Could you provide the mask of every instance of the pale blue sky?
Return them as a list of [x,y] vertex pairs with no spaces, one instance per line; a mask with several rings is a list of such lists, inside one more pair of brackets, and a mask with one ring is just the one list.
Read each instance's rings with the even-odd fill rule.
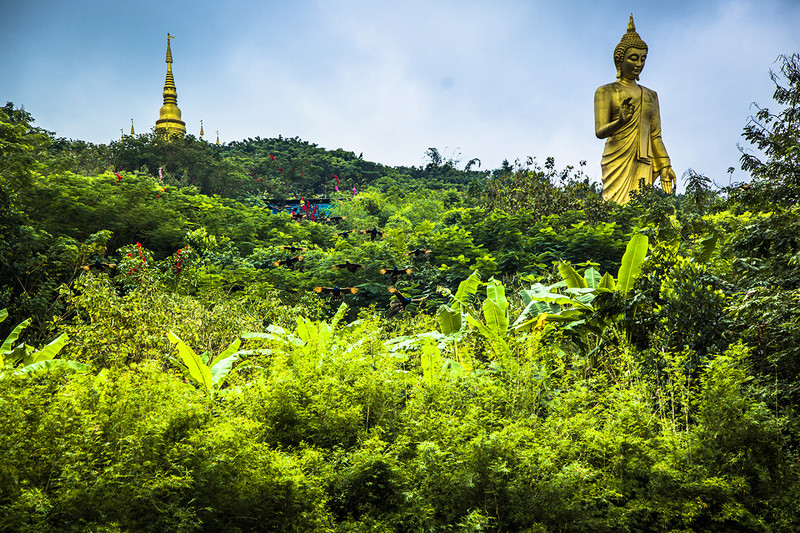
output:
[[396,3],[373,0],[315,1],[99,1],[5,0],[2,4],[0,99],[26,107],[39,125],[64,137],[106,143],[129,131],[131,117],[138,132],[150,131],[158,117],[166,66],[164,62],[167,32],[171,33],[178,101],[189,132],[198,135],[202,118],[207,139],[213,140],[217,129],[223,142],[256,137],[296,136],[330,149],[343,148],[388,165],[422,165],[427,147],[436,147],[447,156],[482,159],[484,169],[498,168],[503,160],[555,157],[558,168],[587,160],[587,174],[598,180],[603,141],[594,138],[592,101],[595,88],[614,79],[612,50],[624,33],[631,10],[639,33],[650,47],[641,83],[659,93],[664,139],[678,177],[689,167],[727,186],[726,168],[735,166],[734,182],[747,178],[739,169],[737,144],[753,103],[771,106],[773,85],[768,74],[779,54],[800,51],[800,0],[678,2],[410,0]]

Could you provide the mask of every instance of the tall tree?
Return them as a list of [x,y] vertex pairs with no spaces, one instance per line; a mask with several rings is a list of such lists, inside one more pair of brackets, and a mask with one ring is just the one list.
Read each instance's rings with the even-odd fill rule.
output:
[[51,135],[43,129],[33,126],[33,117],[22,108],[15,108],[13,102],[8,102],[0,111],[0,177],[15,189],[29,185],[33,169],[36,167],[37,154],[51,143]]
[[742,150],[741,162],[743,170],[751,172],[754,179],[754,193],[760,193],[763,200],[767,200],[768,209],[775,205],[787,206],[796,204],[800,196],[800,53],[779,56],[780,67],[777,72],[772,71],[771,76],[776,86],[773,99],[784,108],[775,114],[768,108],[759,108],[757,113],[750,119],[744,130],[743,136],[762,153],[761,157],[748,151]]

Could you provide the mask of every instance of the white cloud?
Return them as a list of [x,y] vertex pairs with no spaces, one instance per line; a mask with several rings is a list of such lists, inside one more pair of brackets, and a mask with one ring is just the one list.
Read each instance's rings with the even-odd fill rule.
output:
[[[489,2],[453,0],[394,2],[357,0],[330,2],[199,4],[192,2],[126,4],[124,19],[111,3],[102,10],[91,10],[89,3],[78,0],[68,10],[56,3],[33,10],[19,6],[0,38],[5,50],[36,33],[37,40],[0,59],[2,70],[16,75],[0,79],[0,92],[32,112],[38,123],[62,135],[107,143],[135,119],[137,132],[149,131],[157,117],[165,68],[163,61],[166,31],[178,35],[173,48],[179,101],[188,130],[197,135],[202,118],[208,139],[219,129],[223,142],[251,137],[296,136],[329,148],[342,147],[384,164],[421,165],[427,148],[459,149],[465,161],[478,156],[486,168],[497,168],[503,159],[555,156],[559,166],[587,161],[587,173],[598,178],[602,142],[593,137],[592,98],[595,88],[614,79],[611,50],[625,30],[630,6],[622,1],[602,3],[578,1],[561,4],[521,1]],[[713,3],[637,4],[637,27],[652,49],[641,82],[660,94],[665,141],[678,174],[691,167],[717,178],[738,161],[736,147],[752,101],[770,104],[772,85],[767,72],[778,53],[796,50],[796,28],[800,26],[800,6],[791,0],[766,0],[756,5],[742,0],[719,0]],[[150,14],[158,6],[161,17],[154,21]]]

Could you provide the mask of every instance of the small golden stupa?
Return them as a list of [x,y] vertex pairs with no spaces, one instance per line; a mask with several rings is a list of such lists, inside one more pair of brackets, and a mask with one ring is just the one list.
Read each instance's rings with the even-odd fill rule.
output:
[[181,119],[181,111],[177,105],[177,92],[172,71],[172,63],[173,61],[171,52],[170,41],[174,37],[169,34],[167,36],[167,49],[166,56],[167,70],[163,93],[163,104],[159,113],[159,119],[156,121],[155,130],[157,134],[166,135],[178,134],[182,136],[186,133],[185,123]]

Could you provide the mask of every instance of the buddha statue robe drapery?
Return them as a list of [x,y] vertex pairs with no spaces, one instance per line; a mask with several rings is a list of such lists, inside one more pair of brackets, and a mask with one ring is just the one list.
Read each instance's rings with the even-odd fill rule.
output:
[[637,189],[640,179],[644,178],[646,185],[652,185],[660,170],[670,166],[670,160],[661,137],[661,124],[657,92],[637,84],[627,84],[623,80],[601,86],[595,93],[595,122],[604,124],[618,120],[621,104],[628,97],[635,108],[632,119],[607,138],[601,161],[603,179],[603,198],[624,204],[628,202],[630,191]]

